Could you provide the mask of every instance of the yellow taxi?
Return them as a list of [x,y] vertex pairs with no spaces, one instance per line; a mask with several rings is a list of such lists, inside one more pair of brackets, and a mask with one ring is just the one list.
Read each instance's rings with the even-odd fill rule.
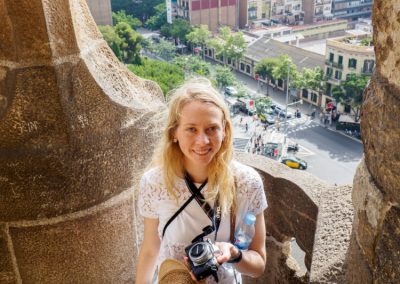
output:
[[303,170],[307,169],[307,162],[297,157],[293,156],[289,157],[285,157],[281,159],[281,163],[285,164],[286,165],[291,168],[297,169],[301,169]]

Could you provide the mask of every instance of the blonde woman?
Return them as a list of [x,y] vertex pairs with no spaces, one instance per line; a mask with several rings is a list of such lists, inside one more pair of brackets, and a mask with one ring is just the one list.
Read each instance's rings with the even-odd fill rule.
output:
[[[229,112],[220,94],[213,88],[208,80],[195,79],[188,82],[174,91],[169,102],[168,116],[162,140],[154,155],[152,166],[142,177],[139,198],[139,209],[144,218],[144,238],[140,251],[137,264],[137,283],[151,283],[157,266],[164,260],[170,258],[182,261],[186,255],[184,250],[206,226],[210,226],[215,230],[207,236],[222,251],[217,256],[217,260],[220,265],[218,271],[219,283],[241,283],[241,274],[257,277],[263,273],[266,264],[264,210],[268,207],[261,178],[254,169],[232,160],[233,144],[232,123],[229,116]],[[233,227],[237,226],[244,214],[251,212],[256,216],[255,233],[248,250],[241,251],[231,244]],[[214,213],[221,212],[211,217],[198,200],[193,198],[188,182],[193,183],[200,191]],[[216,283],[214,277],[207,277],[206,283]],[[218,223],[215,216],[219,216]],[[226,262],[233,263],[226,266]]]

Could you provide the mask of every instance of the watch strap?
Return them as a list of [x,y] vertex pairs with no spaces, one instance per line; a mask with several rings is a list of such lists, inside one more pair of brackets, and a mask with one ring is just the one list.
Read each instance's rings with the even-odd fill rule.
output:
[[232,258],[229,260],[228,259],[228,263],[237,263],[241,261],[242,259],[242,250],[239,249],[238,251],[239,251],[238,255],[236,257]]

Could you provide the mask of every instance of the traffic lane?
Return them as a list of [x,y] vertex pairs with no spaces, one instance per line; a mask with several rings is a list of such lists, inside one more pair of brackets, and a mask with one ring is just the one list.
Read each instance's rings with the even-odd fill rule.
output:
[[323,155],[327,158],[341,162],[358,162],[363,154],[363,147],[362,143],[355,141],[351,138],[321,126],[315,124],[310,127],[302,130],[298,130],[290,134],[288,137],[294,140],[298,140],[300,145],[303,145],[316,153]]
[[340,185],[348,184],[352,184],[356,170],[363,153],[363,149],[362,144],[340,134],[328,130],[323,127],[318,126],[310,128],[292,133],[289,137],[300,145],[315,153],[314,154],[303,157],[299,155],[299,157],[307,161],[308,165],[307,171],[315,176],[332,183]]

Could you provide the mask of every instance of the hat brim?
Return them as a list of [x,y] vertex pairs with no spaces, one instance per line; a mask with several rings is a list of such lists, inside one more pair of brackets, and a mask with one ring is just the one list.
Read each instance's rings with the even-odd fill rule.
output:
[[181,262],[174,259],[165,259],[161,264],[159,269],[158,280],[158,284],[192,284],[196,283],[191,277],[190,272],[186,266]]

